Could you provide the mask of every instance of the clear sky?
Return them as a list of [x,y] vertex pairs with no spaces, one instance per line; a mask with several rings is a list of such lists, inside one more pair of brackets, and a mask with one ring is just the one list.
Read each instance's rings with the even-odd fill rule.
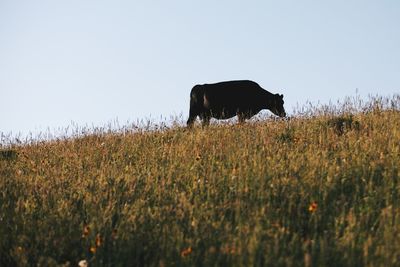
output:
[[301,105],[308,101],[326,103],[359,93],[363,98],[369,94],[389,95],[400,92],[400,0],[359,0],[305,1],[292,0],[267,1],[205,0],[200,1],[176,0],[123,1],[81,0],[0,0],[0,132],[18,134],[66,127],[72,124],[101,126],[117,119],[121,123],[149,118],[158,119],[182,114],[185,120],[188,115],[190,89],[196,84],[238,79],[251,79],[273,93],[283,93],[286,110],[290,113],[297,103]]

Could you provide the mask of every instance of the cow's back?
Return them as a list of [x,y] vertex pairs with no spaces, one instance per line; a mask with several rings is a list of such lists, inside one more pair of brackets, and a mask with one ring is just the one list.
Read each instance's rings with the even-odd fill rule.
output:
[[223,82],[212,84],[207,84],[203,85],[205,95],[210,102],[214,106],[233,107],[237,107],[243,105],[249,105],[254,104],[258,102],[264,90],[256,83],[252,81],[242,80],[244,81],[231,81]]

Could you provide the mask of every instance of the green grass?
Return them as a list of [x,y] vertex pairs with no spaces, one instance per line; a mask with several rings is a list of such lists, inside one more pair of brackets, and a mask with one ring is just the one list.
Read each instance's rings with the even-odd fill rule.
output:
[[164,130],[146,131],[97,132],[76,137],[49,141],[35,141],[25,144],[3,145],[0,157],[0,266],[76,266],[80,260],[87,260],[90,266],[394,266],[400,263],[400,111],[400,96],[389,99],[376,99],[356,108],[354,104],[341,106],[310,109],[306,115],[298,114],[288,121],[268,120],[237,125],[215,124],[203,129],[198,126],[191,130],[176,126]]

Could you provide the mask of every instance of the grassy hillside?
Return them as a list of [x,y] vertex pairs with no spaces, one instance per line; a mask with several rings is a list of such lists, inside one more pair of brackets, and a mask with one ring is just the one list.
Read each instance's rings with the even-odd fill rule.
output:
[[297,115],[288,121],[269,120],[237,125],[212,125],[207,128],[196,127],[189,131],[181,127],[155,131],[140,131],[108,134],[100,132],[74,138],[2,147],[0,158],[0,265],[76,266],[80,260],[87,260],[90,266],[298,266],[396,266],[400,265],[400,96],[387,100],[376,100],[364,105],[359,112],[348,113],[353,107],[309,109],[305,116]]

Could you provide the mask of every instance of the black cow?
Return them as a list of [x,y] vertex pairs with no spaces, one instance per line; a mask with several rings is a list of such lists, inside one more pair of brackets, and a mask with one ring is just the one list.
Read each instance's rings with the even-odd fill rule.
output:
[[227,119],[238,115],[239,122],[243,122],[256,114],[263,109],[268,109],[280,117],[285,117],[286,115],[283,104],[283,95],[273,94],[263,89],[255,82],[247,80],[239,80],[237,81],[229,81],[211,84],[197,85],[192,88],[190,95],[190,105],[189,118],[187,122],[188,127],[192,126],[198,115],[202,121],[203,125],[208,125],[211,117],[218,119]]

